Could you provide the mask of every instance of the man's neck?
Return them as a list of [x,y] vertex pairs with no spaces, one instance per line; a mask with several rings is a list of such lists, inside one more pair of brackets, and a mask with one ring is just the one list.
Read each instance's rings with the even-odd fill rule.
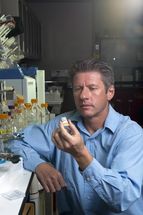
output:
[[109,107],[107,108],[102,112],[103,113],[96,116],[94,116],[90,118],[85,118],[84,120],[84,124],[89,133],[92,134],[96,131],[101,128],[103,128],[105,120],[106,120],[109,110]]

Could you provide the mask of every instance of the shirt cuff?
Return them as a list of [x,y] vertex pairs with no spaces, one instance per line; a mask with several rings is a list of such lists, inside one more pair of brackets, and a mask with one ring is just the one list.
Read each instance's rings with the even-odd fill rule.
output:
[[94,157],[92,161],[83,171],[80,171],[86,181],[89,182],[94,183],[94,186],[96,186],[100,185],[103,178],[105,174],[105,168],[103,167],[102,166]]
[[38,159],[33,160],[32,158],[30,162],[25,160],[24,158],[24,168],[25,168],[33,172],[35,172],[36,167],[40,164],[43,163],[47,162],[46,161],[42,159],[38,158],[40,159]]

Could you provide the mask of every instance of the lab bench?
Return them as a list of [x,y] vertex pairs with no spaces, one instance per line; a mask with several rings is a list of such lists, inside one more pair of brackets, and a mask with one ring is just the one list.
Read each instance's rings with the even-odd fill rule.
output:
[[[2,213],[2,215],[44,215],[48,214],[51,215],[58,214],[57,209],[55,203],[55,198],[53,194],[45,192],[40,184],[37,179],[36,175],[33,173],[23,168],[23,161],[21,160],[16,164],[11,163],[13,162],[7,161],[2,164],[1,162],[0,167],[0,210]],[[22,196],[18,196],[19,198],[16,197],[20,194]]]
[[4,162],[6,163],[0,164],[0,211],[1,211],[3,215],[10,215],[8,214],[15,215],[22,215],[24,210],[25,203],[26,203],[29,190],[32,180],[33,176],[32,172],[25,170],[22,165],[22,161],[21,161],[16,164],[11,163],[10,161],[8,161]]

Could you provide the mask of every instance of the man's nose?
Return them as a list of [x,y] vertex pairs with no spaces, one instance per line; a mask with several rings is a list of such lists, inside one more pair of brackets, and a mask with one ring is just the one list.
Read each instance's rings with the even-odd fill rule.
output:
[[84,87],[81,92],[80,95],[80,97],[82,100],[90,98],[89,97],[89,92],[88,88]]

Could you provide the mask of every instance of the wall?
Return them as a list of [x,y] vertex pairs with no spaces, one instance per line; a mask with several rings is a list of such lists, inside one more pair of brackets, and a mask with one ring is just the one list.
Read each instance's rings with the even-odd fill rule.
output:
[[63,2],[59,3],[55,2],[43,3],[37,3],[31,4],[31,8],[38,17],[42,25],[42,59],[41,66],[45,68],[48,72],[56,69],[68,69],[75,60],[87,57],[92,54],[93,32],[93,24],[92,1],[88,0],[90,1],[84,2]]
[[125,25],[126,12],[124,6],[125,8],[124,0],[116,1],[118,0],[106,0],[106,4],[104,0],[95,0],[94,11],[95,11],[94,15],[95,23],[95,32],[99,33],[98,34],[103,36],[104,35],[108,33],[119,32],[120,34],[123,30]]
[[[42,29],[42,58],[38,65],[40,69],[46,69],[46,79],[50,79],[50,75],[53,70],[62,69],[69,69],[71,65],[75,60],[87,57],[93,55],[93,49],[97,36],[104,38],[102,49],[105,54],[107,59],[112,59],[112,55],[114,55],[114,43],[107,40],[105,38],[114,37],[123,38],[132,37],[143,37],[143,24],[140,26],[138,21],[139,17],[142,13],[141,9],[143,4],[139,6],[136,2],[140,1],[120,0],[121,1],[113,0],[73,0],[57,2],[55,1],[44,1],[36,0],[29,3],[29,5],[41,23]],[[125,76],[130,79],[131,77],[131,69],[137,62],[135,62],[136,55],[143,56],[143,52],[137,53],[137,49],[132,47],[132,53],[126,49],[124,56],[129,56],[118,63],[122,66],[120,62],[126,62],[128,68],[123,69],[119,68],[117,72],[117,79],[123,80]],[[14,14],[18,13],[17,0],[1,0],[3,11]],[[143,43],[138,45],[142,51],[143,49]],[[120,47],[120,41],[117,41],[118,46]],[[138,63],[143,64],[143,59]],[[123,55],[117,51],[118,55]],[[129,65],[131,61],[133,65]],[[128,44],[126,47],[130,47]]]
[[[131,5],[129,0],[124,1],[124,0],[117,1],[113,0],[96,0],[82,1],[69,1],[67,2],[63,1],[59,2],[35,3],[31,3],[30,5],[32,9],[42,24],[42,57],[41,66],[47,70],[47,74],[49,70],[58,69],[64,69],[69,68],[72,63],[77,59],[84,58],[92,55],[93,48],[96,41],[96,36],[105,37],[126,37],[135,35],[135,26],[137,25],[136,20],[140,12],[136,5]],[[102,50],[106,52],[106,50],[112,50],[112,45],[104,40],[103,48]],[[122,71],[117,71],[117,73],[126,73],[131,72],[131,67]],[[129,57],[123,61],[128,61],[127,66],[131,61]],[[120,79],[122,75],[117,74],[116,77]],[[137,57],[135,56],[131,55],[131,59]],[[118,45],[121,42],[117,41]],[[129,77],[132,74],[126,76]],[[133,52],[135,50],[132,48]]]
[[116,0],[106,0],[106,4],[104,0],[95,0],[95,11],[94,15],[95,25],[94,24],[95,32],[95,41],[97,35],[102,39],[100,40],[101,46],[101,55],[102,59],[110,63],[114,69],[115,73],[115,77],[117,81],[133,81],[134,72],[136,67],[143,66],[143,14],[142,16],[143,1],[139,0],[135,1],[127,0],[114,1]]
[[129,36],[132,34],[130,33],[135,34],[135,30],[138,24],[138,20],[140,16],[141,14],[142,16],[143,1],[141,0],[133,1],[135,0],[119,0],[121,1],[113,0],[94,0],[95,4],[94,12],[95,21],[95,25],[96,31],[102,35],[110,34],[114,34],[120,36]]

